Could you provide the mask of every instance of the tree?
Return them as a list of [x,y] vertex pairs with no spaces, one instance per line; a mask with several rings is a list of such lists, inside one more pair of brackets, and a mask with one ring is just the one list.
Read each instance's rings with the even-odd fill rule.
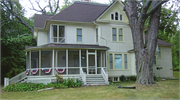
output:
[[[42,13],[40,14],[52,15],[56,14],[59,9],[60,11],[59,4],[59,0],[48,0],[48,5],[47,5],[43,7],[41,7],[40,2],[40,1],[35,0],[37,1],[35,1],[38,6],[38,9],[34,7],[33,2],[32,4],[31,0],[28,1],[30,2],[32,7],[31,10],[33,10]],[[50,10],[47,10],[48,9]]]
[[[154,0],[150,0],[144,1],[144,3],[141,11],[139,15],[138,16],[137,3],[138,1],[127,0],[125,3],[124,9],[129,20],[129,23],[130,25],[133,38],[134,48],[136,60],[136,67],[137,77],[136,84],[153,84],[155,83],[153,77],[153,62],[156,49],[158,32],[159,22],[160,17],[161,5],[166,2],[168,1],[166,0],[159,0],[161,1]],[[144,45],[143,35],[143,31],[145,23],[145,22],[149,16],[148,36],[147,41]],[[148,10],[149,8],[149,12]]]

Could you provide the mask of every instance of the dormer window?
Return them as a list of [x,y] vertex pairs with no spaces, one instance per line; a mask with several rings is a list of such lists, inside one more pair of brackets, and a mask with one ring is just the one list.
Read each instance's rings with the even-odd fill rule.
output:
[[120,12],[114,12],[116,13],[111,13],[111,20],[122,21],[123,19],[123,14],[118,13]]
[[52,27],[52,33],[51,37],[52,35],[51,42],[54,43],[64,43],[65,41],[65,35],[64,37],[65,32],[65,30],[64,32],[65,27],[60,25],[52,25],[51,29]]
[[115,20],[118,20],[118,13],[116,11],[115,16]]

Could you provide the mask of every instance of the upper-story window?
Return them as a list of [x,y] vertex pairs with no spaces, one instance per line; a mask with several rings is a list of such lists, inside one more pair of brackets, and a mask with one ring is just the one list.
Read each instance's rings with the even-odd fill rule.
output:
[[98,42],[98,28],[96,28],[96,42]]
[[111,13],[111,20],[122,21],[123,19],[123,14],[118,13],[120,12],[114,12],[116,13]]
[[82,28],[77,28],[76,32],[77,30],[77,40],[75,41],[80,42],[84,42],[82,40],[83,36],[82,32]]
[[122,42],[123,40],[123,28],[112,28],[112,41],[117,41]]
[[60,25],[52,25],[52,35],[51,42],[56,43],[64,43],[65,41],[65,30],[64,32],[65,27]]
[[161,58],[161,49],[158,45],[158,58]]

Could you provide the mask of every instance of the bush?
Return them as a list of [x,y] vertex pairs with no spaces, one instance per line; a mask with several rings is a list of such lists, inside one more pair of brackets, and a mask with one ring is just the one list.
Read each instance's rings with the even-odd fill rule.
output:
[[173,67],[173,71],[180,71],[179,68],[179,66],[178,66],[174,68]]
[[6,86],[4,90],[9,92],[10,91],[16,92],[21,91],[32,91],[42,89],[46,87],[46,85],[42,83],[35,83],[37,84],[33,83],[15,83],[17,84],[13,84]]
[[55,76],[58,84],[59,83],[63,83],[64,79],[63,81],[63,76],[59,75],[56,73]]
[[129,76],[127,77],[127,81],[136,81],[137,76],[133,75],[134,76]]

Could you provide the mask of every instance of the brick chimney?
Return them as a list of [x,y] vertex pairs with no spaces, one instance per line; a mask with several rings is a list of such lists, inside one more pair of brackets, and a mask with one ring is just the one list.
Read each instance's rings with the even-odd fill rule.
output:
[[86,2],[90,2],[92,0],[83,0]]

